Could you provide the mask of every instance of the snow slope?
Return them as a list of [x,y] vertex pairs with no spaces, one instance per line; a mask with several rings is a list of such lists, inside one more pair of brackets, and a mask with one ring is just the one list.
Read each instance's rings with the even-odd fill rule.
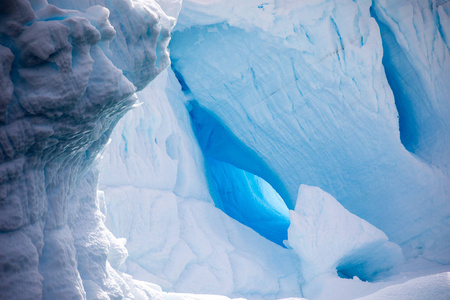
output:
[[448,272],[438,274],[419,277],[408,281],[404,283],[387,287],[377,292],[362,298],[357,298],[362,300],[389,299],[409,300],[412,299],[448,299],[450,292],[450,273]]

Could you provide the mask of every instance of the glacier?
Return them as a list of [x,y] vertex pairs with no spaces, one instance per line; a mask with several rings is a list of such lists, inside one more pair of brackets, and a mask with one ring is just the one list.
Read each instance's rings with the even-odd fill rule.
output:
[[450,291],[450,117],[450,64],[449,59],[450,1],[441,0],[337,0],[246,0],[4,0],[0,2],[0,238],[0,299],[284,299],[446,299]]

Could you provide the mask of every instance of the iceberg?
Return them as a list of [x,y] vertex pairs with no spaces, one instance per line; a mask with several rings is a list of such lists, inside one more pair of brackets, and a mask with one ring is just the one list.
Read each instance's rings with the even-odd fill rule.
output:
[[450,237],[450,123],[449,0],[383,0],[247,0],[9,0],[0,2],[0,299],[227,299],[239,297],[250,299],[386,299],[444,297],[449,293]]
[[450,10],[448,3],[440,1],[431,2],[413,1],[376,1],[372,8],[372,15],[379,25],[383,43],[383,64],[389,84],[394,94],[396,107],[398,111],[401,141],[408,150],[431,164],[435,165],[447,174],[450,156],[446,150],[449,144],[450,130],[448,118],[450,114],[450,104],[448,100],[449,88],[447,75],[450,71],[450,63],[448,57],[449,40],[448,23]]
[[301,185],[295,210],[290,212],[289,244],[299,256],[301,261],[302,271],[305,277],[313,278],[324,273],[337,273],[340,277],[349,278],[357,277],[366,281],[371,281],[378,273],[386,271],[402,262],[402,253],[400,247],[389,241],[387,236],[372,225],[347,211],[339,202],[330,195],[319,188]]

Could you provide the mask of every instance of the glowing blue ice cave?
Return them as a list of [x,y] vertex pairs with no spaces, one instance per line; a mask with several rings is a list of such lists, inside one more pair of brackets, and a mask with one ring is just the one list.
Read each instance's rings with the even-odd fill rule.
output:
[[[194,131],[204,154],[207,158],[208,179],[213,198],[217,206],[231,217],[254,230],[268,239],[280,245],[287,239],[287,230],[289,226],[289,219],[288,208],[283,200],[276,190],[262,178],[249,172],[264,174],[269,178],[277,179],[257,155],[242,143],[209,112],[198,105],[195,101],[191,101],[188,106]],[[187,88],[178,74],[178,78],[181,82],[181,86],[185,89]]]
[[208,163],[210,180],[210,184],[214,187],[213,197],[217,206],[230,216],[245,225],[253,229],[260,234],[270,240],[280,245],[283,245],[283,241],[287,239],[287,230],[290,223],[288,210],[285,203],[276,191],[265,181],[262,178],[233,166],[233,165],[212,159],[208,159]]

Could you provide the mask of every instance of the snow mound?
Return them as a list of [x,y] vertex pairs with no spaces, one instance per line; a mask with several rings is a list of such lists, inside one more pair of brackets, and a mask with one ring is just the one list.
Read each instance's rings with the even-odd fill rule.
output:
[[311,280],[320,275],[333,273],[346,278],[352,278],[356,276],[362,280],[372,280],[378,273],[386,271],[402,262],[402,253],[399,246],[389,241],[387,236],[381,231],[364,220],[346,210],[340,203],[329,194],[316,187],[300,185],[295,211],[290,212],[291,225],[288,230],[289,244],[300,257],[302,273],[306,282]]
[[449,299],[450,295],[450,271],[438,274],[424,276],[412,279],[404,283],[390,286],[367,296],[357,299],[360,300],[372,300],[385,299],[408,300],[419,300],[423,299],[444,300]]

